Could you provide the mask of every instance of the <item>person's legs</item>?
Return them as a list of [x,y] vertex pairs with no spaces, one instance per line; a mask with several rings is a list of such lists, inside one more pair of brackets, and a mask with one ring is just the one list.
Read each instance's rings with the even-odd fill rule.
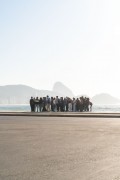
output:
[[50,104],[48,102],[46,105],[46,109],[49,113],[50,109]]
[[70,112],[72,112],[72,103],[70,103]]
[[57,104],[57,111],[59,111],[59,104]]
[[37,111],[38,113],[39,111],[39,104],[36,105]]
[[73,112],[77,111],[76,110],[76,104],[74,102],[73,107]]

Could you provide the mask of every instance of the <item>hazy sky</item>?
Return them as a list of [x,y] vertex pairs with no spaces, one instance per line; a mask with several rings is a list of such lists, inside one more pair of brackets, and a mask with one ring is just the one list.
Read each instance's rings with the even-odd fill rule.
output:
[[105,92],[120,98],[120,41],[120,0],[42,0],[0,0],[0,85],[13,84],[24,84],[40,89],[46,89],[51,90],[55,81],[60,81],[67,85],[72,90],[75,95],[84,93],[92,96],[98,93]]

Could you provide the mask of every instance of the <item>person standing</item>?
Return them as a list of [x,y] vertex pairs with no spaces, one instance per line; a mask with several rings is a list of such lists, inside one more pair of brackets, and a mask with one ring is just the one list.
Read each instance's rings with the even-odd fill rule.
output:
[[51,107],[51,101],[49,96],[47,94],[46,101],[46,109],[49,113],[51,109],[50,105]]
[[78,98],[76,100],[76,111],[78,112],[80,109],[80,102]]
[[43,101],[42,97],[40,97],[39,104],[39,109],[41,113],[43,109]]
[[30,102],[31,112],[34,112],[34,102],[33,97],[31,97]]
[[64,112],[64,101],[62,96],[60,99],[60,111],[63,112]]
[[71,112],[72,112],[72,101],[69,97],[68,102],[68,111]]
[[73,98],[72,105],[73,112],[76,112],[76,102],[75,98]]
[[39,101],[38,97],[36,97],[35,102],[35,112],[39,112]]
[[53,98],[52,96],[51,99],[51,111],[54,111]]
[[93,104],[90,100],[89,102],[89,111],[92,111],[92,106]]
[[80,104],[80,112],[83,112],[84,106],[84,104],[83,97],[81,97],[79,98]]
[[43,109],[42,110],[43,112],[46,111],[46,97],[41,98],[43,99]]
[[56,102],[54,97],[53,100],[53,112],[56,112]]
[[59,111],[59,100],[58,96],[56,96],[55,101],[57,112]]

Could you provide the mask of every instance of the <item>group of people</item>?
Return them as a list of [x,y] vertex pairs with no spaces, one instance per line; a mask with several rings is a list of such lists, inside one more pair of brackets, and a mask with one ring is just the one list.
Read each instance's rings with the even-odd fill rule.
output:
[[85,97],[75,98],[72,99],[68,97],[63,97],[65,98],[61,97],[59,98],[58,96],[54,97],[51,97],[51,98],[47,95],[46,97],[42,97],[38,98],[38,97],[35,98],[31,97],[30,102],[31,112],[45,112],[43,111],[51,112],[49,111],[56,112],[83,112],[92,111],[92,103],[89,98]]

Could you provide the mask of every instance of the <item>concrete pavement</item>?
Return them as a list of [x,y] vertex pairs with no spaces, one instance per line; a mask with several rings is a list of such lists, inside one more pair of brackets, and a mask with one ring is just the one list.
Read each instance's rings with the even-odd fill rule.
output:
[[77,117],[79,118],[71,117],[45,117],[11,116],[0,116],[0,180],[74,180],[120,180],[120,120],[119,118],[85,118]]

